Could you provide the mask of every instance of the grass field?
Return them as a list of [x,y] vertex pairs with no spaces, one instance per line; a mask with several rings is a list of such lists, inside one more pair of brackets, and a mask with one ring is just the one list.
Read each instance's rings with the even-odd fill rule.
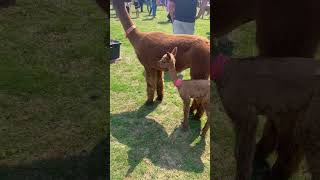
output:
[[[223,109],[218,97],[215,88],[212,91],[214,98],[214,109],[212,113],[214,124],[213,122],[211,145],[213,146],[211,160],[213,165],[212,169],[213,179],[234,179],[235,171],[235,160],[233,155],[234,147],[234,133],[230,119],[225,114],[222,109]],[[228,33],[228,37],[235,43],[234,57],[244,57],[253,56],[257,55],[257,51],[255,43],[255,23],[249,23],[242,26],[229,34]],[[311,179],[307,171],[307,167],[303,164],[302,164],[299,170],[299,172],[294,175],[293,180],[304,180]],[[265,121],[264,117],[260,117],[261,121],[258,128],[258,136],[260,137],[262,133],[263,125]],[[277,156],[274,155],[269,158],[271,164]]]
[[[210,136],[207,136],[206,143],[200,141],[198,135],[200,128],[200,123],[190,118],[191,128],[191,132],[185,134],[181,130],[180,125],[183,115],[183,110],[182,101],[172,83],[167,75],[165,77],[165,95],[161,104],[156,104],[150,108],[143,105],[146,100],[146,85],[143,73],[144,69],[136,57],[133,48],[127,39],[125,39],[124,32],[120,23],[114,16],[114,11],[111,11],[110,28],[111,39],[116,39],[121,41],[121,54],[122,60],[110,66],[111,83],[110,87],[111,103],[111,124],[110,128],[111,140],[110,158],[111,179],[209,179],[210,171],[210,153],[209,142]],[[135,18],[134,9],[132,14],[133,20],[139,29],[144,32],[153,31],[172,32],[172,25],[167,22],[166,13],[163,7],[158,7],[157,17],[153,20],[145,13],[140,14],[140,18]],[[209,36],[210,28],[208,19],[196,21],[196,34],[206,37]],[[188,71],[185,71],[183,77],[188,78]],[[202,126],[207,117],[203,116],[201,126]]]
[[43,179],[105,179],[107,114],[106,91],[108,79],[107,56],[106,47],[103,40],[106,35],[105,16],[93,1],[80,0],[76,1],[68,1],[54,0],[50,1],[30,0],[17,0],[16,6],[0,10],[0,161],[0,180]]

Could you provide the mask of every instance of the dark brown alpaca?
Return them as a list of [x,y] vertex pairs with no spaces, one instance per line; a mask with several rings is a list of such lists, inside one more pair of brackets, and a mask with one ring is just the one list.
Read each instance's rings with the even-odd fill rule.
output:
[[258,120],[257,115],[265,115],[274,127],[275,131],[278,135],[279,147],[280,149],[278,158],[270,174],[266,175],[265,179],[285,180],[290,178],[292,174],[296,171],[304,155],[305,155],[312,175],[312,179],[320,179],[320,110],[320,65],[313,60],[304,58],[253,58],[225,60],[223,56],[218,56],[214,62],[214,66],[221,66],[214,69],[220,69],[215,78],[217,87],[221,100],[226,112],[233,122],[236,134],[235,155],[237,162],[237,166],[236,179],[243,180],[250,180],[252,175],[252,163],[254,158],[256,137],[256,131]]
[[10,6],[12,6],[16,4],[16,0],[0,0],[0,8],[6,8]]
[[109,4],[108,4],[107,0],[96,0],[96,2],[101,8],[106,14],[108,9]]
[[[314,58],[320,38],[320,17],[318,13],[320,10],[320,1],[316,0],[307,0],[303,1],[297,0],[282,0],[278,1],[262,0],[215,0],[213,13],[215,18],[212,29],[215,37],[222,36],[245,23],[255,20],[257,29],[256,35],[257,37],[257,44],[260,56],[275,57],[303,57]],[[287,139],[278,135],[287,136],[294,133],[278,134],[272,121],[267,121],[262,138],[257,145],[256,154],[256,159],[261,161],[265,159],[276,149],[278,153],[278,159],[288,159],[291,151],[285,147],[288,147],[285,143],[279,139]],[[287,169],[295,166],[290,164],[285,164],[286,168],[280,168],[281,163],[276,163],[272,169]],[[277,144],[282,144],[280,148]],[[288,140],[293,137],[287,137]]]
[[170,54],[168,51],[161,59],[159,62],[159,66],[164,69],[168,69],[168,72],[171,78],[178,90],[180,96],[183,101],[184,107],[184,114],[183,127],[184,131],[189,129],[189,125],[188,121],[189,113],[190,102],[191,98],[195,98],[199,103],[205,110],[207,114],[207,122],[206,122],[201,134],[202,137],[205,137],[207,130],[209,129],[210,113],[209,107],[210,103],[210,80],[182,80],[178,78],[177,73],[175,66],[176,60],[175,58],[177,53],[177,47],[175,47]]
[[[136,28],[125,10],[124,0],[113,0],[113,5],[130,42],[133,46],[140,63],[144,66],[146,74],[147,90],[147,95],[148,97],[146,103],[149,104],[153,103],[155,90],[157,93],[157,100],[161,101],[163,98],[163,69],[159,67],[158,62],[161,57],[167,52],[172,50],[174,47],[178,47],[179,51],[176,57],[176,70],[180,72],[190,67],[191,79],[208,79],[209,75],[210,57],[210,44],[208,40],[202,37],[191,35],[175,35],[159,32],[141,32]],[[192,105],[198,110],[196,116],[200,118],[203,113],[203,109],[194,100]]]

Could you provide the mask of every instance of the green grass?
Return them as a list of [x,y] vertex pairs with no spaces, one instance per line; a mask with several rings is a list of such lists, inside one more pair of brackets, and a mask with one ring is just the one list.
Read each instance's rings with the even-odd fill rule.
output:
[[108,80],[107,57],[106,47],[103,41],[106,34],[106,29],[104,15],[94,2],[80,0],[76,2],[66,1],[51,1],[17,0],[17,5],[0,11],[0,138],[0,179],[73,179],[86,178],[94,179],[105,176],[105,161],[107,120],[106,89]]
[[[235,161],[233,152],[234,150],[234,139],[235,135],[233,130],[231,121],[223,111],[223,108],[220,101],[215,88],[213,88],[211,92],[213,93],[214,104],[214,108],[212,113],[214,117],[214,121],[212,131],[212,136],[211,143],[213,152],[211,160],[213,165],[212,169],[213,179],[234,179],[235,173]],[[228,33],[228,37],[235,43],[234,57],[246,57],[253,56],[257,55],[257,51],[255,41],[255,23],[248,23],[238,28],[229,34]],[[294,175],[293,180],[298,180],[311,179],[307,171],[307,168],[303,162],[298,172]],[[258,128],[258,136],[257,141],[261,137],[263,128],[265,121],[264,117],[260,117],[261,121]],[[275,155],[270,157],[269,162],[273,163],[276,157]]]
[[[114,11],[111,11],[110,28],[110,37],[121,41],[121,54],[122,60],[114,64],[111,64],[110,70],[111,80],[110,91],[111,99],[110,103],[111,111],[110,141],[111,147],[110,151],[111,155],[110,159],[111,179],[209,179],[210,171],[210,151],[209,142],[210,136],[208,136],[205,143],[201,142],[198,137],[199,131],[207,117],[202,118],[202,123],[195,121],[190,118],[191,127],[191,131],[185,134],[181,130],[180,123],[183,117],[183,110],[182,102],[177,91],[174,87],[168,76],[165,76],[165,95],[162,103],[149,107],[142,106],[147,99],[146,90],[146,85],[143,73],[144,69],[136,57],[133,48],[127,39],[125,39],[124,32],[118,20],[114,18]],[[172,25],[167,23],[166,12],[162,7],[158,7],[157,18],[151,21],[146,13],[142,13],[138,19],[132,19],[139,29],[144,32],[153,31],[159,31],[172,33]],[[196,34],[207,37],[210,30],[208,19],[196,21]],[[188,70],[183,74],[188,78]],[[135,17],[134,12],[131,17]]]

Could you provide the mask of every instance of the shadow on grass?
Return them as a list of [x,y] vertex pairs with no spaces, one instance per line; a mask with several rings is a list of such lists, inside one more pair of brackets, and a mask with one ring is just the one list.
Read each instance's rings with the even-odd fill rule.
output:
[[12,166],[5,166],[0,164],[0,180],[21,180],[23,179],[38,180],[49,179],[68,180],[72,179],[79,180],[106,180],[106,174],[109,170],[109,165],[107,157],[107,154],[109,154],[109,149],[107,148],[109,144],[109,138],[103,138],[94,148],[91,152],[85,152],[78,156],[72,156],[60,158],[45,159],[32,162],[28,164],[24,164]]
[[169,21],[161,21],[159,22],[157,23],[162,25],[163,24],[171,24],[171,22]]
[[143,21],[151,21],[155,19],[152,17],[148,18],[145,18],[141,20]]
[[[111,114],[111,125],[110,134],[121,143],[126,145],[129,147],[128,158],[129,167],[126,176],[129,176],[134,170],[137,165],[145,158],[150,159],[153,164],[162,168],[173,169],[199,173],[203,172],[204,168],[204,164],[201,160],[201,156],[205,149],[205,141],[199,138],[200,126],[200,121],[190,121],[190,132],[183,132],[180,127],[175,128],[173,132],[169,135],[161,124],[159,124],[155,119],[145,117],[156,108],[158,104],[155,104],[150,107],[143,105],[137,111],[133,111],[116,114]],[[198,141],[195,145],[190,145],[197,141]]]

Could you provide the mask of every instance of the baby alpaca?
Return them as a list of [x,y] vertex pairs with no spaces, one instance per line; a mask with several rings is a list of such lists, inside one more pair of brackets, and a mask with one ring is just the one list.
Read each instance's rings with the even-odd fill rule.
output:
[[205,110],[207,114],[207,122],[206,122],[201,134],[202,137],[205,137],[206,133],[209,128],[210,114],[209,106],[210,100],[210,80],[182,80],[178,78],[176,69],[175,68],[175,64],[176,60],[175,57],[177,53],[177,47],[175,47],[170,54],[169,52],[168,52],[163,56],[159,62],[159,66],[164,69],[168,69],[168,72],[171,78],[178,90],[181,98],[182,98],[184,106],[184,111],[183,130],[188,130],[189,128],[188,120],[190,101],[191,98],[197,99],[199,103]]
[[228,58],[220,54],[214,59],[213,66],[214,78],[220,98],[226,112],[233,122],[236,135],[235,154],[237,162],[237,168],[236,179],[241,180],[247,180],[252,179],[252,164],[255,152],[256,132],[258,121],[257,115],[265,115],[268,121],[271,121],[278,136],[277,149],[278,156],[270,172],[266,175],[265,179],[278,179],[285,180],[289,179],[298,168],[304,156],[309,167],[313,180],[320,179],[320,135],[319,131],[320,125],[320,84],[320,64],[312,59],[294,57],[290,58],[276,58],[258,57],[228,60]]

